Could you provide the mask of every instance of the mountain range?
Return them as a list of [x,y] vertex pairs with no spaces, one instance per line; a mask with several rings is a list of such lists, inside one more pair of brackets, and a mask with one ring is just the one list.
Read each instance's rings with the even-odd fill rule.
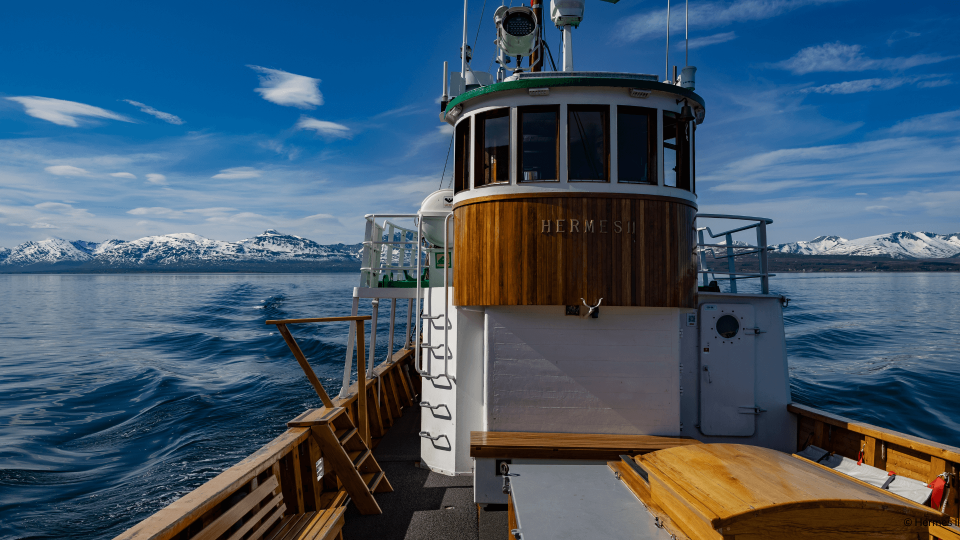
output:
[[235,271],[248,270],[269,271],[354,270],[359,269],[361,244],[343,244],[323,245],[299,236],[284,234],[272,229],[252,238],[231,242],[209,239],[195,234],[185,233],[146,237],[131,241],[111,240],[100,243],[52,238],[41,241],[28,241],[12,249],[0,248],[0,272],[46,271],[53,270],[97,271],[163,270],[208,271]]
[[[99,243],[52,238],[41,241],[28,241],[12,249],[0,247],[0,273],[39,271],[268,271],[354,271],[359,269],[362,244],[344,244],[322,245],[300,236],[284,234],[272,229],[254,237],[234,242],[215,240],[189,233],[150,236],[131,241],[111,240]],[[944,235],[922,232],[899,232],[850,240],[835,236],[821,236],[811,240],[769,246],[771,253],[793,256],[837,256],[882,258],[903,260],[960,258],[960,233]]]
[[960,258],[960,233],[944,235],[925,232],[897,232],[894,233],[849,240],[836,236],[820,236],[812,240],[781,244],[770,246],[770,253],[776,253],[794,255],[877,257],[905,260],[918,259]]

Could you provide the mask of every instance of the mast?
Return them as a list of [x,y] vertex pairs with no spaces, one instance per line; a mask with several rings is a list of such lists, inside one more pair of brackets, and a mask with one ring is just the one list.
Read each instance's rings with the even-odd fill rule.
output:
[[[530,60],[530,67],[531,72],[538,72],[542,71],[544,56],[543,46],[541,42],[539,47],[535,50]],[[541,34],[543,30],[543,8],[542,0],[531,0],[531,7],[534,11]]]

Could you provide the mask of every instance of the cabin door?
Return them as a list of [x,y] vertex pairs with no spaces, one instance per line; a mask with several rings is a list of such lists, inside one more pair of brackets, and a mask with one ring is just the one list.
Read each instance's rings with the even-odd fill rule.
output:
[[755,350],[756,330],[754,306],[742,304],[703,304],[700,309],[700,430],[706,436],[752,436],[755,431]]

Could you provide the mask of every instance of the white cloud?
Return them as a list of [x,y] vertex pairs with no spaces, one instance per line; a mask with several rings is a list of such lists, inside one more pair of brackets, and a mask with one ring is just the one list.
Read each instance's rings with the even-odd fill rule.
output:
[[[736,39],[737,37],[736,33],[732,31],[730,32],[720,33],[708,36],[690,39],[689,44],[689,48],[691,50],[713,45],[727,42]],[[676,46],[677,49],[684,50],[687,46],[686,42],[682,39],[680,39]]]
[[147,182],[158,185],[167,185],[166,176],[161,174],[151,173],[153,174],[147,174],[146,176]]
[[[843,2],[848,0],[735,0],[731,2],[696,2],[689,6],[691,28],[715,28],[738,22],[761,20],[771,18],[804,7]],[[666,8],[637,14],[624,19],[620,26],[618,34],[623,41],[635,41],[665,35],[666,29],[667,13]],[[671,28],[682,30],[685,21],[681,11],[678,17],[676,7],[671,20]]]
[[328,138],[343,138],[348,139],[352,137],[350,129],[346,126],[332,122],[320,120],[305,116],[301,116],[296,125],[296,129],[307,130],[312,130]]
[[30,224],[30,228],[35,229],[57,229],[58,227],[52,224],[47,223],[43,222],[37,222],[31,225]]
[[956,56],[945,57],[938,55],[930,55],[922,54],[906,57],[873,59],[865,55],[860,45],[849,45],[839,42],[804,48],[791,58],[771,65],[792,72],[796,74],[805,74],[815,72],[853,72],[871,70],[887,70],[894,71],[905,70],[917,66],[937,63],[955,58]]
[[698,183],[721,182],[713,189],[719,191],[768,192],[791,190],[795,192],[822,191],[831,186],[846,188],[857,186],[903,184],[914,181],[932,182],[936,180],[950,181],[960,173],[960,138],[934,139],[911,137],[901,137],[854,143],[784,149],[759,153],[730,163],[716,171],[698,178]]
[[956,110],[930,114],[917,117],[902,121],[887,130],[889,133],[902,135],[907,134],[938,132],[960,132],[960,109]]
[[130,179],[134,179],[138,178],[133,174],[128,172],[117,172],[115,173],[111,173],[110,176],[118,178]]
[[405,157],[410,157],[418,153],[425,148],[435,144],[444,143],[449,144],[454,130],[453,126],[444,123],[436,127],[436,129],[414,139],[410,143],[410,148]]
[[78,117],[104,118],[128,122],[133,122],[129,118],[101,108],[76,102],[36,96],[7,97],[11,101],[17,102],[24,106],[26,114],[41,119],[63,126],[74,127],[79,127]]
[[[876,78],[847,81],[802,89],[801,92],[806,93],[837,94],[849,94],[873,91],[894,89],[909,84],[917,83],[917,87],[924,88],[938,86],[943,84],[928,84],[942,81],[930,81],[926,79],[941,77],[941,75],[923,75],[925,76],[907,77]],[[950,80],[945,82],[950,85]]]
[[261,171],[258,170],[251,167],[238,167],[234,168],[222,169],[219,174],[214,175],[212,178],[219,179],[229,179],[233,180],[240,179],[246,179],[257,178],[261,176]]
[[54,166],[45,167],[46,172],[59,176],[88,176],[90,173],[86,170],[78,167],[67,165],[58,165]]
[[296,107],[306,109],[311,109],[324,104],[322,95],[318,88],[320,80],[279,70],[252,65],[247,66],[261,74],[259,78],[261,86],[255,89],[266,100],[279,105]]
[[127,99],[123,101],[140,108],[141,112],[152,115],[153,116],[168,123],[176,125],[181,125],[185,122],[180,118],[172,114],[160,111],[145,104]]

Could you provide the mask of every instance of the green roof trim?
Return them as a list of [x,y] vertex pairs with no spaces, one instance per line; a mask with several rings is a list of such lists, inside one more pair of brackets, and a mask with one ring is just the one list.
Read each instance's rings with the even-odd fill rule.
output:
[[660,82],[610,77],[563,77],[545,78],[525,79],[497,83],[471,90],[460,95],[449,102],[444,112],[445,115],[456,106],[469,100],[483,95],[510,90],[536,88],[581,87],[620,87],[663,92],[677,94],[694,101],[705,109],[705,103],[702,97],[690,90],[681,87]]

